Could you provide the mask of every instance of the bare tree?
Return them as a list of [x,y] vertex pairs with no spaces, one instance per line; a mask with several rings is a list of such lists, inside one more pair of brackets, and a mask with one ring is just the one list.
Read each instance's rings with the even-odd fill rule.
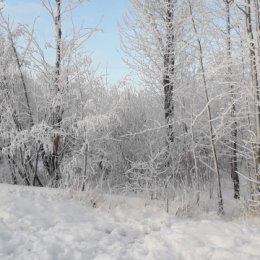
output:
[[167,131],[166,146],[167,144],[167,153],[166,164],[169,168],[170,164],[170,147],[174,140],[173,126],[174,110],[174,102],[173,98],[174,84],[175,49],[174,48],[175,43],[174,30],[174,22],[173,18],[174,14],[174,4],[177,2],[174,0],[167,0],[166,15],[165,21],[166,31],[166,44],[164,52],[164,66],[163,79],[164,99],[165,121],[168,126]]
[[[42,2],[45,7],[50,14],[53,20],[55,27],[55,35],[56,45],[55,52],[56,50],[55,72],[54,81],[53,83],[54,87],[53,94],[54,98],[54,102],[51,113],[51,123],[54,129],[59,129],[62,119],[63,109],[57,100],[61,97],[62,93],[60,78],[61,72],[61,67],[62,55],[61,51],[62,45],[62,39],[61,16],[61,10],[62,0],[55,0],[56,8],[56,13],[53,9],[51,2],[42,0]],[[60,169],[61,155],[60,157],[61,143],[61,136],[58,134],[54,134],[53,139],[53,149],[52,154],[48,155],[47,156],[43,150],[43,158],[44,164],[50,176],[54,177],[55,184],[53,185],[57,185],[57,181],[61,179]]]
[[190,2],[190,0],[188,0],[190,14],[194,31],[197,36],[197,42],[199,50],[199,57],[202,74],[204,91],[207,107],[208,123],[209,127],[210,135],[211,148],[213,157],[214,165],[214,170],[216,174],[217,180],[218,201],[218,213],[220,214],[224,214],[223,201],[221,185],[219,168],[218,163],[216,149],[214,137],[215,136],[212,121],[212,117],[211,108],[209,104],[210,101],[207,87],[207,83],[204,65],[203,56],[203,51],[201,41],[199,37],[198,38],[198,33],[194,17],[193,18],[192,6]]
[[234,198],[239,200],[240,196],[240,188],[239,183],[237,155],[237,137],[238,133],[237,128],[236,114],[235,93],[234,85],[232,83],[232,70],[231,66],[232,64],[231,43],[231,23],[230,6],[233,2],[233,0],[225,0],[226,14],[227,39],[227,56],[228,60],[227,73],[227,80],[230,87],[232,105],[231,106],[231,116],[232,124],[231,129],[232,127],[231,134],[231,177],[233,181],[234,185]]
[[260,180],[260,94],[258,76],[257,65],[256,48],[254,40],[254,37],[252,25],[251,0],[245,0],[245,11],[244,11],[246,19],[246,27],[248,42],[249,55],[250,59],[251,77],[252,84],[255,90],[255,102],[256,134],[256,145],[255,149],[256,149],[257,175],[256,177],[259,182]]

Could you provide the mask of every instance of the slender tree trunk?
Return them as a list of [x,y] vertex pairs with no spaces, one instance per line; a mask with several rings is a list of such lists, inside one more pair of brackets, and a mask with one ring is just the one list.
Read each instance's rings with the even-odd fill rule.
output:
[[22,82],[23,90],[25,98],[27,109],[27,113],[28,111],[30,125],[31,127],[34,125],[32,111],[30,105],[28,92],[27,85],[26,86],[24,75],[22,71],[22,67],[17,51],[13,38],[11,31],[10,27],[9,29],[9,23],[8,26],[8,32],[9,38],[11,45],[15,58],[15,59],[20,76],[21,82]]
[[[43,187],[43,185],[40,180],[38,174],[38,168],[39,154],[39,150],[36,146],[36,157],[35,162],[34,175],[33,182],[33,186],[36,186],[37,184],[35,183],[39,183],[38,184],[38,186]],[[31,167],[33,167],[31,163],[30,162]]]
[[56,14],[55,20],[56,38],[56,68],[55,75],[56,73],[55,82],[55,94],[58,94],[60,91],[60,87],[59,83],[60,79],[61,61],[61,39],[62,35],[61,26],[61,1],[63,0],[56,0],[57,13]]
[[196,201],[197,205],[199,205],[200,197],[200,181],[199,177],[197,161],[196,152],[194,136],[193,121],[193,111],[190,112],[192,112],[191,121],[191,135],[192,149],[194,161],[195,178],[196,180],[196,189],[197,187],[196,196],[197,196]]
[[10,170],[12,178],[13,184],[16,185],[18,184],[16,173],[14,165],[13,165],[9,159],[8,160],[9,170]]
[[[220,176],[217,157],[215,144],[214,137],[214,132],[212,122],[212,117],[211,108],[209,104],[209,97],[208,93],[206,77],[205,72],[203,57],[203,53],[201,41],[199,37],[197,36],[197,41],[199,49],[200,59],[200,64],[202,72],[203,84],[204,88],[204,92],[207,104],[207,110],[209,127],[210,135],[210,140],[213,158],[214,163],[214,167],[217,177],[217,181],[218,201],[218,213],[220,214],[224,214],[223,201],[221,185]],[[192,8],[190,1],[191,0],[188,0],[189,4],[189,9],[192,21],[192,23],[195,34],[198,35],[198,33],[197,29],[193,15]]]
[[231,91],[231,98],[232,102],[231,111],[232,128],[231,133],[231,177],[233,181],[234,185],[234,198],[239,200],[240,196],[240,189],[238,172],[237,157],[237,127],[236,114],[235,95],[234,86],[231,81],[232,72],[231,63],[232,58],[231,55],[231,32],[230,11],[230,1],[226,0],[225,0],[226,10],[226,14],[227,36],[227,48],[228,66],[227,70],[228,74],[228,81]]
[[255,99],[256,121],[256,143],[255,147],[256,151],[256,160],[257,166],[256,177],[257,181],[260,181],[260,104],[259,106],[260,101],[260,97],[259,86],[258,77],[256,57],[256,49],[254,41],[254,37],[252,27],[252,23],[251,4],[251,0],[245,0],[245,9],[246,23],[246,27],[248,39],[248,45],[250,58],[251,74],[251,78],[253,86],[255,89]]
[[[62,34],[61,29],[61,1],[63,0],[56,0],[57,10],[57,15],[55,20],[56,36],[56,72],[55,85],[55,89],[56,95],[60,94],[61,89],[60,88],[60,80],[61,60],[61,38]],[[59,154],[60,136],[58,135],[54,137],[53,162],[53,169],[55,176],[55,180],[59,180],[60,179],[59,166],[59,157],[58,152]],[[60,122],[62,121],[61,108],[59,105],[55,107],[54,118],[54,120],[53,124],[55,128],[60,128]]]
[[170,158],[170,147],[174,140],[173,127],[174,110],[173,93],[174,83],[173,85],[174,67],[175,62],[174,53],[174,39],[175,41],[174,33],[173,16],[174,0],[166,0],[167,7],[166,16],[167,35],[166,44],[164,55],[164,70],[163,79],[164,97],[164,101],[165,121],[167,125],[167,135],[166,139],[167,147],[166,166],[169,167],[171,159]]
[[[26,160],[24,160],[23,155],[22,157],[23,152],[20,148],[20,155],[22,168],[24,173],[22,175],[22,171],[20,168],[18,171],[19,175],[24,179],[26,179],[25,183],[29,185],[31,184],[29,180],[28,171],[30,170],[34,175],[38,183],[38,186],[43,186],[39,178],[37,173],[37,169],[34,168],[31,161],[31,157],[27,155]],[[18,164],[14,165],[15,160],[11,160],[11,158],[9,154],[8,157],[8,163],[9,163],[14,184],[18,184],[15,169],[18,168]],[[13,110],[12,114],[12,118],[16,128],[18,132],[22,131],[23,129],[22,125],[19,120],[16,110],[13,105],[11,105]],[[7,91],[5,95],[5,98],[12,104],[11,96],[10,95],[9,91]],[[4,75],[3,79],[4,79],[3,83],[6,90],[8,89],[8,86],[6,76]],[[25,149],[27,149],[27,145],[25,145]],[[26,91],[26,85],[24,85],[25,89]],[[20,64],[19,60],[16,61]],[[32,123],[33,125],[33,121],[29,121]],[[15,47],[14,45],[14,49],[16,50]],[[28,167],[28,163],[29,165],[29,170]],[[18,58],[18,54],[16,57]],[[5,75],[5,70],[4,73]],[[34,181],[33,184],[34,186]]]
[[87,175],[88,161],[88,160],[89,144],[87,143],[85,143],[84,159],[84,163],[83,178],[82,191],[86,190],[85,189],[87,179]]
[[[62,0],[55,0],[56,2],[55,31],[56,29],[56,57],[55,68],[54,91],[54,98],[61,94],[60,78],[61,70],[61,39],[62,35],[61,24],[61,6]],[[53,180],[53,185],[56,186],[58,185],[58,181],[61,179],[60,170],[60,154],[59,156],[61,139],[60,134],[56,134],[53,139],[53,150],[51,155],[45,156],[45,152],[43,151],[43,155],[44,164],[49,174]],[[62,109],[60,104],[54,104],[54,107],[52,109],[51,119],[53,128],[56,129],[60,129],[60,125],[62,120]]]
[[260,7],[259,0],[254,0],[255,10],[255,19],[256,23],[257,41],[258,49],[257,47],[258,57],[258,64],[260,61]]

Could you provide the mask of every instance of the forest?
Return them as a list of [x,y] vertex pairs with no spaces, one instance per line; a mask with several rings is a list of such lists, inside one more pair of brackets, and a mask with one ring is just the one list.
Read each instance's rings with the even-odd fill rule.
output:
[[[129,75],[116,82],[108,82],[106,76],[96,70],[91,56],[85,47],[90,37],[97,33],[98,28],[72,30],[69,35],[64,33],[63,26],[66,15],[82,5],[81,0],[39,0],[53,25],[53,41],[41,47],[36,36],[38,22],[28,25],[14,22],[5,14],[5,1],[1,2],[0,26],[0,181],[8,184],[68,189],[77,192],[87,192],[95,190],[95,194],[129,194],[163,202],[167,213],[176,201],[178,207],[176,214],[189,214],[197,209],[207,211],[210,207],[221,215],[225,214],[225,201],[232,199],[240,207],[251,214],[259,214],[260,204],[260,65],[260,0],[130,0],[130,8],[119,22],[118,30],[121,40],[121,55],[129,70]],[[45,55],[48,50],[53,54],[53,62],[49,62]],[[93,207],[97,203],[92,197]]]

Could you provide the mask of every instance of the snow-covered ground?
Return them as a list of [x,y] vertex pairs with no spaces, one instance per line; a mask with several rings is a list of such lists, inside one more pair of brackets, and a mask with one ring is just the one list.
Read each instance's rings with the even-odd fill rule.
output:
[[231,221],[225,221],[217,218],[199,219],[178,219],[166,213],[154,206],[147,206],[139,199],[126,199],[109,207],[108,203],[98,208],[87,207],[84,202],[73,199],[68,192],[44,188],[32,188],[0,184],[0,260],[21,260],[106,260],[111,259],[148,260],[180,260],[184,259],[197,260],[211,259],[220,260],[230,259],[239,260],[260,260],[260,226],[255,223],[247,223],[241,220]]

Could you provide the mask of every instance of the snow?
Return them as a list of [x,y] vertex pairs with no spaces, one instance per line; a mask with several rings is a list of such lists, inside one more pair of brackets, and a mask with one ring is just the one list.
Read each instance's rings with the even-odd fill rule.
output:
[[152,260],[180,260],[184,259],[201,260],[207,259],[216,260],[246,259],[255,260],[260,260],[260,225],[254,222],[239,220],[230,221],[218,218],[198,219],[181,219],[166,213],[161,209],[151,204],[147,206],[143,201],[135,198],[115,199],[114,203],[106,202],[96,208],[92,208],[82,201],[74,199],[69,192],[65,191],[45,188],[33,188],[0,184],[0,260],[8,260],[12,259],[19,260],[107,260],[111,259],[126,260],[139,260],[143,259]]

